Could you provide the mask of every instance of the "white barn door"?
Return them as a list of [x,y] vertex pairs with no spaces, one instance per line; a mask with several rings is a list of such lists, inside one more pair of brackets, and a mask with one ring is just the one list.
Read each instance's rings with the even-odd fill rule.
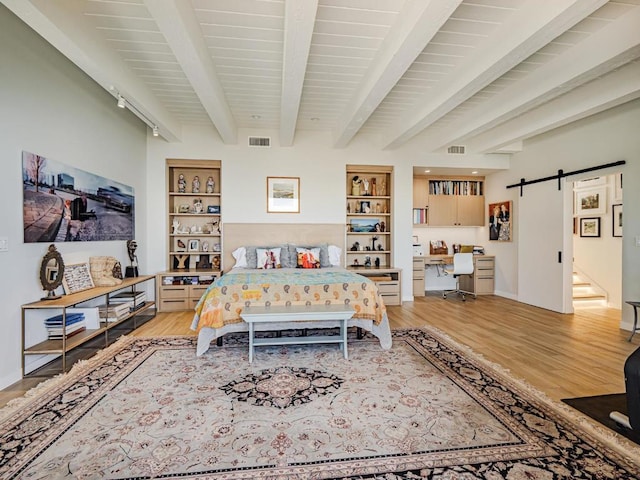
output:
[[561,313],[571,313],[573,309],[571,301],[572,241],[572,234],[570,226],[572,221],[572,193],[571,184],[563,181],[562,190],[558,190],[558,182],[553,180],[525,186],[523,195],[518,200],[518,217],[527,222],[517,222],[518,236],[518,301]]

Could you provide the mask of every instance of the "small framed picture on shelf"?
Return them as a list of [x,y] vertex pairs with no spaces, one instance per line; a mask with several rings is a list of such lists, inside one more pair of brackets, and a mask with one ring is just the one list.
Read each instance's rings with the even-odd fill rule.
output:
[[220,214],[220,206],[216,205],[209,205],[207,208],[207,213],[210,214]]
[[580,237],[600,237],[600,217],[594,217],[592,218],[580,218]]
[[200,249],[200,240],[198,239],[190,239],[188,243],[188,251],[193,252],[198,252]]
[[363,213],[367,214],[368,213],[372,213],[371,210],[371,202],[369,201],[361,201],[360,204],[360,212]]
[[90,272],[90,268],[88,263],[81,263],[79,264],[66,265],[64,270],[63,281],[63,286],[66,294],[71,294],[95,287]]
[[613,204],[612,207],[612,218],[613,228],[612,237],[623,237],[623,204]]

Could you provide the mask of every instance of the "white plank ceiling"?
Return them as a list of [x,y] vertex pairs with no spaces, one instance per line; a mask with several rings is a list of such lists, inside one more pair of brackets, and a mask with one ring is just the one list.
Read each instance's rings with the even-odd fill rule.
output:
[[468,152],[511,151],[528,138],[640,97],[640,0],[110,0],[0,0],[6,6],[113,95],[122,95],[132,110],[168,141],[179,141],[183,125],[212,125],[226,144],[244,143],[237,130],[276,131],[281,146],[294,145],[297,130],[330,130],[335,148],[345,148],[355,136],[364,135],[381,148],[393,149],[409,141],[419,142],[425,151],[441,152],[453,145],[465,145]]

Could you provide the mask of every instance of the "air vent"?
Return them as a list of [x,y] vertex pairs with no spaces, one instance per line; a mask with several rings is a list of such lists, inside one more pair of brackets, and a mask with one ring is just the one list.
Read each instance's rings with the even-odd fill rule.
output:
[[465,152],[465,146],[461,145],[453,145],[448,147],[447,152],[450,154],[464,154]]
[[254,137],[250,136],[249,139],[249,146],[252,147],[270,147],[271,139],[270,137]]

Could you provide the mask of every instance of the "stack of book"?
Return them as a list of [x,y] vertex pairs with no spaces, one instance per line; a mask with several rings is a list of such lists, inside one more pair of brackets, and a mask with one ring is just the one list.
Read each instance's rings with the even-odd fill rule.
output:
[[63,316],[62,314],[51,317],[45,320],[45,325],[48,332],[48,336],[50,340],[60,340],[82,332],[86,329],[84,313],[68,313],[65,318],[65,327],[63,330]]
[[116,304],[126,303],[129,307],[130,312],[134,311],[144,306],[146,301],[146,292],[142,291],[130,291],[126,292],[122,292],[113,296],[109,297],[109,303]]
[[131,311],[129,302],[124,302],[120,303],[111,303],[107,306],[106,304],[99,306],[99,315],[101,319],[104,319],[104,321],[111,322],[120,320],[128,315]]

